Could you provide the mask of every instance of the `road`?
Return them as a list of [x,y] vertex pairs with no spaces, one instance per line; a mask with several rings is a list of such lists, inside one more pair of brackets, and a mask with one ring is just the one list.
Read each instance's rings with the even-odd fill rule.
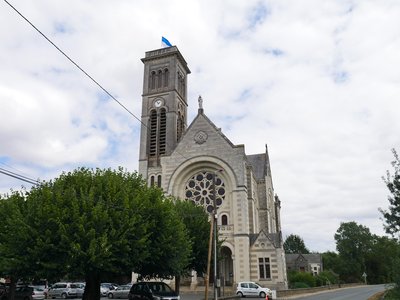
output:
[[[311,295],[298,296],[294,296],[286,298],[278,298],[278,300],[294,299],[299,300],[367,300],[371,296],[381,291],[385,291],[385,285],[369,285],[367,286],[361,286],[349,288],[343,288]],[[204,299],[204,293],[191,294],[193,293],[182,293],[181,296],[181,300],[200,300]],[[257,300],[261,298],[243,298],[250,300]]]
[[309,295],[301,297],[292,298],[290,299],[305,300],[366,300],[371,296],[377,293],[385,290],[385,285],[369,285],[367,286],[362,286],[349,288],[337,289],[332,291],[319,293],[314,295]]
[[[294,296],[286,298],[277,298],[284,300],[288,299],[305,300],[367,300],[371,296],[381,291],[385,291],[385,285],[370,285],[366,286],[361,286],[349,288],[336,289],[331,291],[317,293],[317,294],[308,295],[300,296]],[[181,300],[200,300],[204,299],[204,293],[181,293]],[[265,300],[258,298],[243,298],[250,300]],[[109,299],[106,297],[101,297],[102,300]],[[213,298],[210,294],[210,300]]]

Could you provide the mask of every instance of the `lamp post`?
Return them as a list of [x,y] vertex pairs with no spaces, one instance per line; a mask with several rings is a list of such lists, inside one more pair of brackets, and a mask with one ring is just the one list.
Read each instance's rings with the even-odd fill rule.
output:
[[[215,179],[216,175],[216,171],[213,171],[212,176],[212,190],[213,210],[210,229],[209,245],[207,265],[207,272],[205,278],[205,300],[208,300],[208,295],[209,275],[210,271],[211,253],[213,249],[214,255],[213,259],[214,263],[214,300],[218,300],[217,273],[217,239],[218,241],[217,232],[217,211],[216,194]],[[217,171],[219,172],[223,171],[222,169]]]
[[214,232],[214,282],[214,300],[217,300],[218,296],[217,281],[217,211],[216,198],[216,194],[215,181],[216,173],[214,170],[212,178],[212,184],[213,204],[213,208],[214,206],[213,212]]

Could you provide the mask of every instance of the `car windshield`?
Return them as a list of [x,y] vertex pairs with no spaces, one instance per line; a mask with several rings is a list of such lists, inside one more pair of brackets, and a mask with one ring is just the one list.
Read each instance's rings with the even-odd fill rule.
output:
[[172,292],[172,290],[167,284],[160,282],[156,282],[158,283],[149,283],[149,288],[154,292]]

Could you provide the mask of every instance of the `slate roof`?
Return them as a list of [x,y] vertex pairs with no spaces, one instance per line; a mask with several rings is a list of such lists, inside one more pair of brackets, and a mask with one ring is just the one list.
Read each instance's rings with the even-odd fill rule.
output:
[[262,154],[247,155],[247,159],[253,170],[254,175],[258,181],[259,180],[264,179],[264,178],[266,174],[266,162],[267,158],[265,153],[260,153]]
[[285,254],[286,262],[287,264],[294,263],[299,257],[303,257],[309,264],[312,263],[317,263],[321,264],[322,263],[322,259],[321,254],[317,254],[319,253],[315,254]]

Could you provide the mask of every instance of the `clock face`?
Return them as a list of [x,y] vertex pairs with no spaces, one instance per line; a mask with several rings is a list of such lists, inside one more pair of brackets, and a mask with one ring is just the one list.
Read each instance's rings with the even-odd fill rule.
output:
[[160,107],[163,103],[163,101],[159,99],[154,102],[155,107]]

